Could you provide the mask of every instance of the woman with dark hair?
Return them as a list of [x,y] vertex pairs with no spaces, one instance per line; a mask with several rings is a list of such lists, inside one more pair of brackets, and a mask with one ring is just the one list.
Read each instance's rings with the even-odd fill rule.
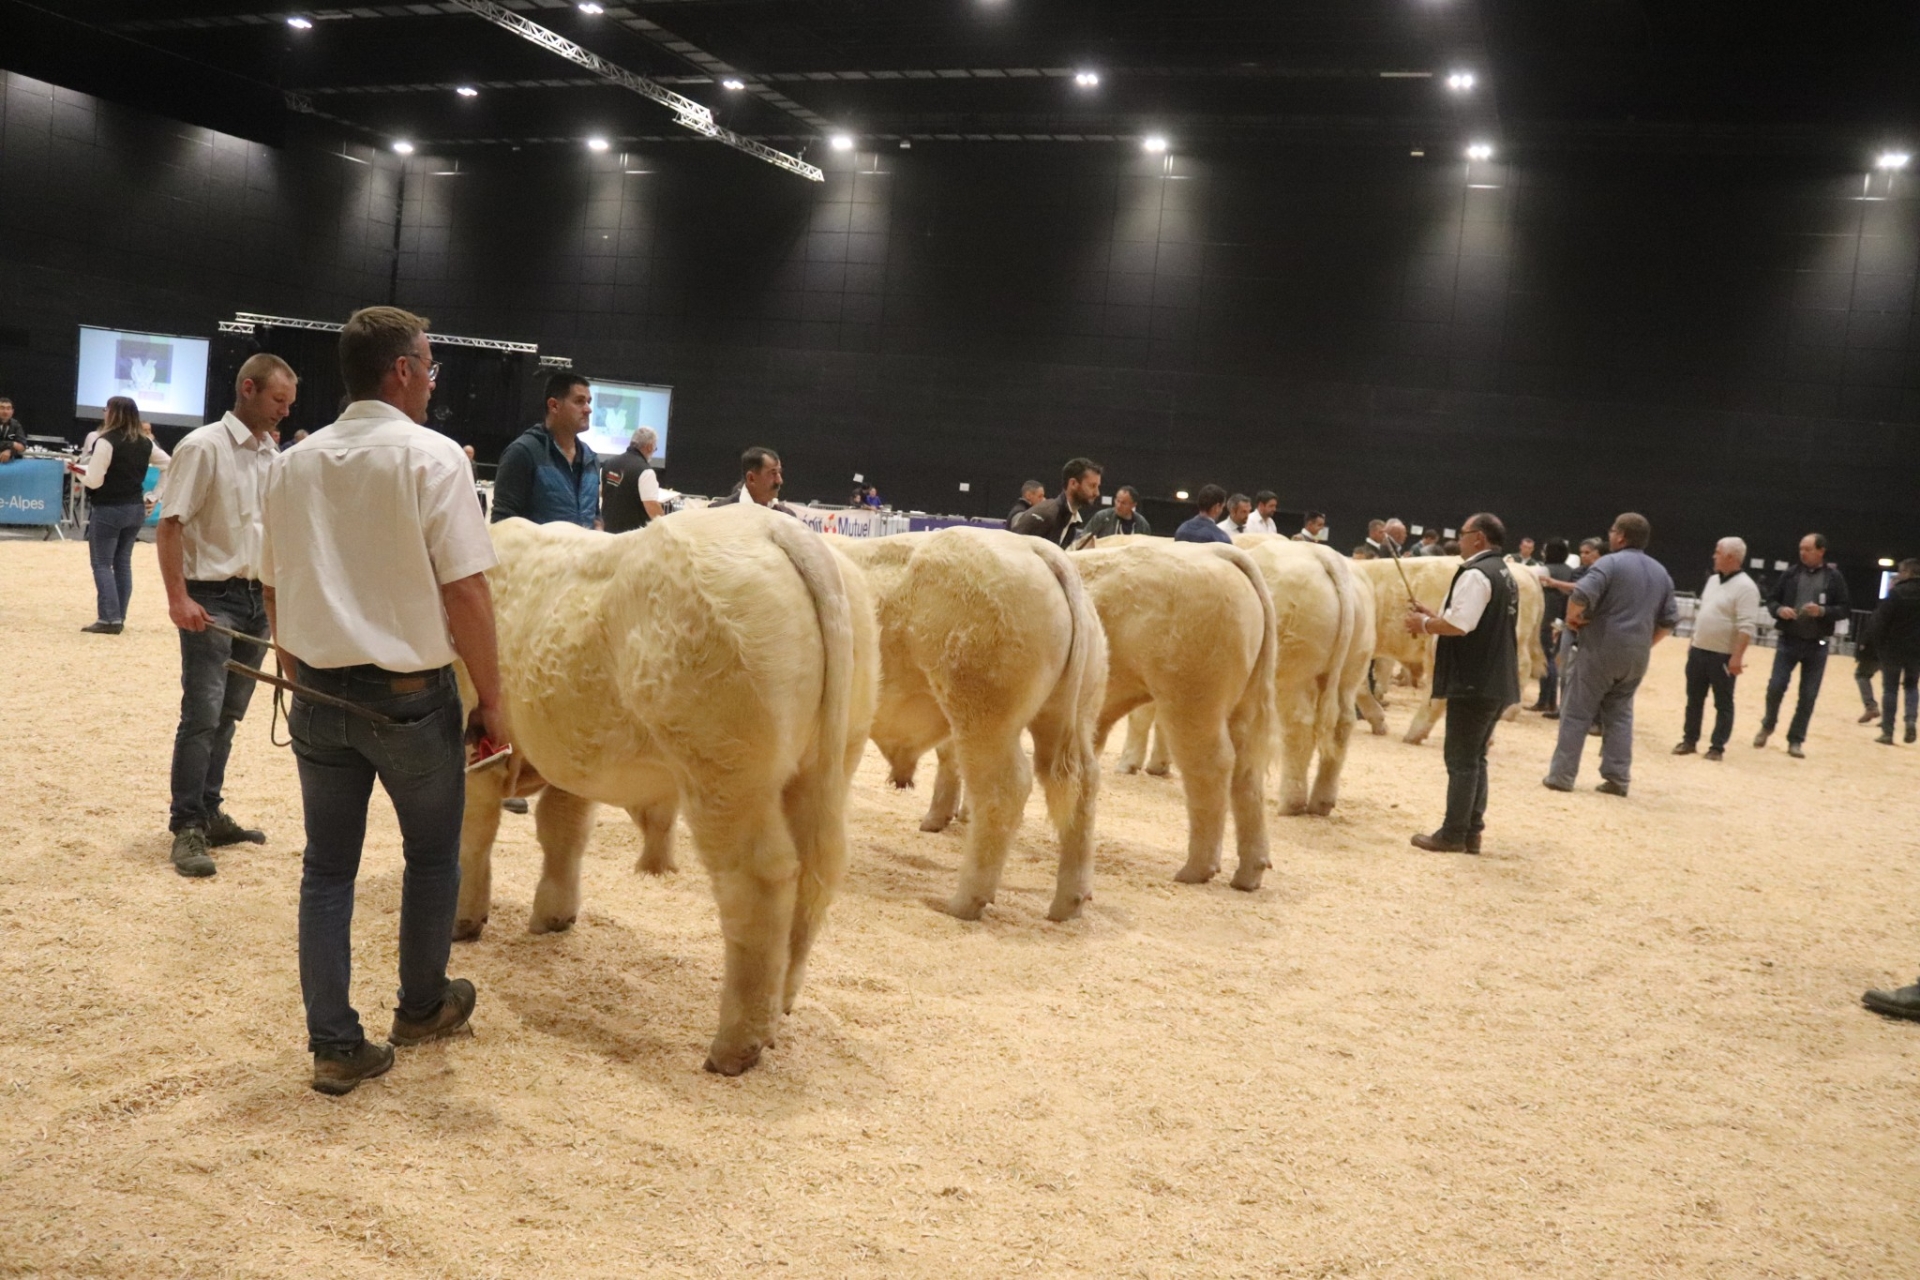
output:
[[122,632],[132,588],[131,563],[133,546],[146,517],[144,482],[155,448],[133,399],[117,395],[107,401],[102,428],[94,442],[81,480],[91,494],[88,540],[97,598],[97,621],[81,630],[89,633],[118,635]]

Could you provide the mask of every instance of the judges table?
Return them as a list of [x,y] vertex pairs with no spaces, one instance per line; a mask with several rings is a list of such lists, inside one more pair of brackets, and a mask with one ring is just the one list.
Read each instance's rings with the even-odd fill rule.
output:
[[0,525],[57,527],[63,518],[63,485],[64,463],[54,458],[24,457],[0,466]]

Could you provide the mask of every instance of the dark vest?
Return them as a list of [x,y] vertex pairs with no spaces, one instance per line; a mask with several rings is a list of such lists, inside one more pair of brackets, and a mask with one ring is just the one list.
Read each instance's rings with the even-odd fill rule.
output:
[[[1489,550],[1464,563],[1453,578],[1455,585],[1468,570],[1483,571],[1492,584],[1492,594],[1478,625],[1463,637],[1439,636],[1431,696],[1494,701],[1503,706],[1519,701],[1516,642],[1517,591],[1501,553]],[[1447,600],[1451,603],[1453,589],[1450,585]]]
[[112,449],[111,460],[102,483],[89,497],[94,506],[129,505],[142,503],[144,482],[151,458],[153,442],[143,435],[130,439],[121,434],[107,440]]
[[651,519],[639,497],[640,473],[652,469],[649,460],[631,446],[617,457],[602,458],[600,512],[605,532],[620,533],[644,527]]

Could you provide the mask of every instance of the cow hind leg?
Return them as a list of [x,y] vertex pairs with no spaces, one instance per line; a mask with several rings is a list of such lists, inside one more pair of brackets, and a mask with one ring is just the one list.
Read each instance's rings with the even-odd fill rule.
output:
[[780,798],[772,796],[736,815],[690,814],[699,852],[710,873],[721,922],[726,957],[719,1025],[704,1064],[706,1071],[736,1077],[756,1064],[765,1048],[772,1043],[784,992],[787,966],[792,945],[799,863]]
[[678,807],[677,798],[630,808],[626,810],[642,834],[643,847],[635,869],[648,875],[662,875],[672,873],[678,870],[674,849],[674,830]]
[[1164,728],[1156,721],[1152,737],[1151,747],[1144,770],[1149,775],[1159,777],[1168,777],[1172,770],[1170,744]]
[[1342,715],[1320,742],[1317,767],[1308,804],[1308,813],[1318,816],[1328,816],[1336,806],[1340,780],[1355,723],[1350,716]]
[[1004,863],[1032,786],[1033,772],[1022,749],[1017,730],[998,729],[963,737],[956,733],[955,753],[964,786],[971,798],[972,818],[966,835],[959,885],[945,908],[949,913],[963,920],[977,920],[996,894]]
[[1312,759],[1316,743],[1313,703],[1309,692],[1300,692],[1282,698],[1279,733],[1280,779],[1278,806],[1283,815],[1298,815],[1308,812],[1308,796]]
[[936,748],[937,770],[930,806],[920,825],[922,832],[942,832],[954,820],[960,804],[961,780],[955,760],[953,747],[950,739]]
[[1264,872],[1271,863],[1265,804],[1265,784],[1268,749],[1265,743],[1235,741],[1232,771],[1229,787],[1235,827],[1238,864],[1231,883],[1235,889],[1251,892],[1261,886]]
[[1429,735],[1436,724],[1444,717],[1446,708],[1445,699],[1429,699],[1421,704],[1403,738],[1404,742],[1415,745],[1422,744]]
[[1368,690],[1362,688],[1356,695],[1358,713],[1366,719],[1374,736],[1385,736],[1389,731],[1382,703]]
[[1197,717],[1198,723],[1171,722],[1171,717],[1162,717],[1158,728],[1167,735],[1183,781],[1189,828],[1187,863],[1173,877],[1181,883],[1206,883],[1219,871],[1234,755],[1225,720],[1210,713]]
[[461,875],[453,934],[454,941],[474,940],[481,935],[490,911],[491,877],[491,854],[500,822],[501,802],[506,793],[507,770],[495,766],[467,775],[460,853]]
[[1049,920],[1059,922],[1074,918],[1092,895],[1092,838],[1098,783],[1098,759],[1093,750],[1089,725],[1075,725],[1067,717],[1044,714],[1029,727],[1034,745],[1034,762],[1043,782],[1049,813],[1059,839],[1059,862],[1055,896],[1048,913]]
[[1120,773],[1129,775],[1139,773],[1146,762],[1156,711],[1154,704],[1148,703],[1134,710],[1127,716],[1127,736],[1117,764]]
[[536,934],[564,931],[572,926],[579,911],[581,862],[594,824],[594,802],[550,786],[536,804],[536,832],[544,854],[543,870],[536,890],[530,917],[530,931]]

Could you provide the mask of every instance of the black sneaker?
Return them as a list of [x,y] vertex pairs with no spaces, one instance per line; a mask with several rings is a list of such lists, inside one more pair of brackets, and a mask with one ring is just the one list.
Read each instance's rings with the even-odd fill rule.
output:
[[1611,780],[1604,780],[1595,787],[1596,792],[1617,797],[1624,798],[1628,795],[1628,786]]
[[473,982],[465,979],[451,979],[439,1009],[426,1019],[418,1021],[407,1018],[396,1008],[390,1033],[391,1044],[401,1047],[411,1047],[469,1030],[469,1018],[475,1006],[477,995]]
[[1910,745],[1916,743],[1916,738],[1920,736],[1920,727],[1913,724],[1908,724],[1905,729],[1904,734],[1904,742]]
[[266,844],[266,834],[260,830],[243,827],[222,808],[215,811],[207,827],[207,842],[214,847],[222,847],[240,843]]
[[333,1096],[341,1096],[353,1091],[362,1081],[384,1075],[393,1065],[395,1054],[391,1045],[378,1045],[363,1039],[354,1049],[322,1049],[315,1052],[312,1087],[316,1091]]
[[216,873],[217,867],[210,853],[206,830],[196,826],[188,826],[174,833],[171,859],[179,875],[195,878],[211,876]]
[[1920,981],[1916,984],[1890,991],[1873,989],[1863,993],[1862,1002],[1870,1010],[1889,1016],[1920,1020]]

